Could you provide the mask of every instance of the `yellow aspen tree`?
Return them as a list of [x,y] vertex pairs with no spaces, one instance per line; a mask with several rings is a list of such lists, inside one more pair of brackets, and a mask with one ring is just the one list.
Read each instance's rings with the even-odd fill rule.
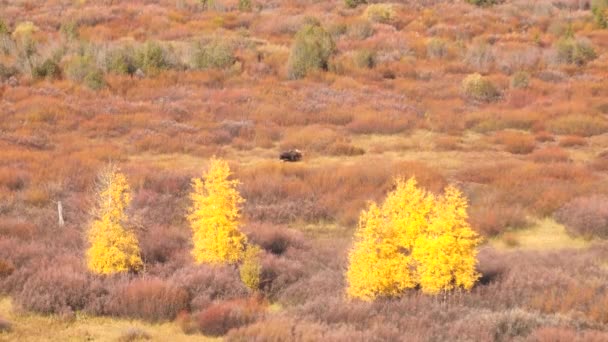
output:
[[368,209],[361,214],[359,225],[355,237],[355,243],[349,254],[349,267],[346,274],[348,284],[347,293],[350,297],[370,301],[379,296],[393,297],[400,295],[405,289],[416,287],[412,266],[411,249],[418,233],[425,228],[427,222],[426,218],[430,212],[433,204],[433,197],[426,192],[418,188],[414,178],[407,181],[396,179],[396,189],[387,195],[387,199],[380,208],[373,202]]
[[477,261],[476,256],[480,238],[472,229],[468,223],[467,202],[462,193],[456,187],[448,186],[445,190],[443,196],[437,201],[429,222],[428,227],[417,239],[412,255],[416,262],[416,268],[419,284],[424,293],[435,295],[456,288],[471,289],[479,277],[476,267]]
[[94,214],[95,218],[88,233],[88,238],[90,246],[86,254],[88,267],[92,272],[100,274],[111,274],[140,269],[143,265],[140,254],[138,241],[134,233],[124,227],[127,217],[125,211],[131,200],[130,188],[124,175],[115,166],[110,166],[100,174],[97,186],[97,204]]
[[221,264],[234,264],[241,260],[246,242],[246,237],[239,229],[240,214],[239,207],[244,200],[236,189],[239,180],[230,180],[231,172],[226,161],[214,158],[207,173],[201,178],[193,178],[193,190],[190,195],[192,206],[187,217],[193,231],[193,249],[192,253],[197,263]]

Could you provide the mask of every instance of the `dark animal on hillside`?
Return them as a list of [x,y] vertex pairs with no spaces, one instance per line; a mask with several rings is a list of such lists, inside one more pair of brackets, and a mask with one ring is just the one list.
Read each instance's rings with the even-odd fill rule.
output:
[[303,155],[303,153],[297,149],[286,151],[285,151],[280,154],[280,160],[286,162],[296,162],[301,160]]

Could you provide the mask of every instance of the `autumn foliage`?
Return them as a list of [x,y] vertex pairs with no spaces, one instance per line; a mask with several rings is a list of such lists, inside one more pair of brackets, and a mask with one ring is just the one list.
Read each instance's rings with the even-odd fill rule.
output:
[[188,217],[193,233],[193,239],[194,247],[192,253],[197,263],[208,263],[212,264],[235,263],[242,259],[246,238],[239,228],[240,210],[239,205],[244,201],[235,187],[239,181],[230,179],[231,172],[227,162],[219,159],[212,159],[209,169],[202,178],[195,178],[192,183],[194,188],[190,196],[192,206]]
[[423,292],[433,294],[457,288],[471,289],[479,276],[476,271],[476,247],[479,243],[479,239],[467,222],[467,204],[460,191],[453,187],[446,187],[444,195],[438,198],[424,190],[419,188],[414,177],[408,180],[396,179],[396,190],[388,194],[382,206],[372,203],[368,209],[362,213],[356,236],[356,241],[349,255],[349,268],[347,272],[348,287],[347,292],[351,297],[370,300],[380,296],[394,297],[402,294],[404,290],[420,286]]
[[95,218],[88,233],[90,246],[87,252],[87,261],[89,269],[94,273],[105,274],[111,274],[141,269],[142,265],[138,241],[134,233],[125,226],[127,219],[125,212],[131,200],[130,188],[124,175],[115,166],[110,166],[101,173],[98,181],[97,204],[95,211]]

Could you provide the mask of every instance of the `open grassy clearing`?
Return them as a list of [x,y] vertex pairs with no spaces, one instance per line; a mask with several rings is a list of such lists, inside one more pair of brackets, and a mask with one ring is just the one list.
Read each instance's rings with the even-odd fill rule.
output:
[[[93,317],[81,314],[77,314],[69,318],[62,318],[56,314],[48,316],[29,313],[18,313],[13,310],[12,300],[5,297],[0,300],[0,316],[10,321],[12,327],[10,332],[0,332],[0,341],[19,341],[28,342],[51,341],[89,341],[110,342],[133,341],[203,341],[214,341],[219,339],[208,338],[201,335],[185,335],[177,325],[171,322],[159,324],[155,324],[134,320],[103,317]],[[130,335],[137,336],[135,332],[144,332],[150,339],[129,339]]]

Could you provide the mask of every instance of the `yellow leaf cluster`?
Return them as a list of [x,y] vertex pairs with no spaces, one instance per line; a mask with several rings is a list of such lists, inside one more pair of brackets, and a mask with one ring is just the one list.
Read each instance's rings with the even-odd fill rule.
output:
[[194,247],[192,253],[197,263],[222,264],[231,264],[236,263],[242,259],[244,247],[246,243],[246,237],[239,229],[239,223],[240,217],[239,206],[244,200],[240,195],[236,188],[238,181],[229,179],[231,172],[227,162],[213,158],[208,172],[202,178],[193,178],[193,191],[190,195],[192,205],[188,217],[193,233],[193,241]]
[[87,252],[87,265],[92,272],[100,274],[111,274],[140,269],[143,265],[137,239],[134,233],[124,228],[123,224],[127,218],[125,211],[131,199],[130,189],[125,176],[114,168],[110,167],[102,173],[100,177],[99,188],[97,196],[98,203],[96,217],[88,233],[88,238],[90,246]]
[[262,269],[262,266],[260,258],[261,252],[261,248],[255,245],[248,245],[244,253],[243,261],[240,267],[239,271],[241,280],[247,287],[253,291],[258,291],[260,284],[260,277]]
[[476,260],[476,247],[480,240],[467,222],[467,202],[459,191],[453,187],[446,188],[444,196],[439,198],[418,187],[415,178],[409,180],[397,179],[395,190],[389,193],[382,206],[372,203],[367,211],[362,212],[356,235],[356,241],[349,254],[349,267],[346,274],[348,283],[347,294],[351,297],[366,300],[372,300],[379,296],[393,297],[399,295],[405,290],[420,286],[423,292],[433,294],[459,287],[470,289],[479,277],[475,270]]

